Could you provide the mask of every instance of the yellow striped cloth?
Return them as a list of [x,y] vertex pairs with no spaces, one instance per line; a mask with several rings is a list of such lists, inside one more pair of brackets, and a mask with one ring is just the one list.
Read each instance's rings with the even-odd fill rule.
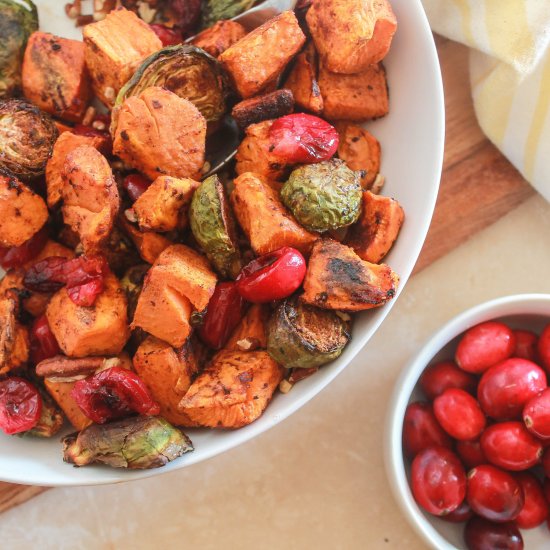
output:
[[495,144],[546,199],[550,201],[550,0],[422,0],[432,28],[436,32],[471,47],[470,62],[470,76],[475,109],[480,125],[491,141]]

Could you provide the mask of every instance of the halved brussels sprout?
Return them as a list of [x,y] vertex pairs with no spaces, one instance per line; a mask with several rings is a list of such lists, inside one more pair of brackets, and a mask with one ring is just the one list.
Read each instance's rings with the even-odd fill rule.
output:
[[349,339],[349,323],[344,316],[332,311],[322,310],[318,308],[301,303],[295,296],[281,303],[275,311],[268,324],[267,345],[267,351],[276,362],[287,368],[309,368],[318,367],[335,359],[341,354]]
[[361,213],[362,193],[360,182],[360,173],[350,170],[342,160],[333,159],[319,163],[300,166],[293,171],[281,190],[281,197],[283,202],[302,226],[311,231],[323,232],[350,225],[358,220]]
[[200,186],[195,192],[190,206],[189,215],[191,230],[196,240],[203,249],[216,270],[224,277],[236,278],[242,266],[240,252],[237,244],[235,222],[222,184],[215,174],[202,182]]
[[80,432],[66,436],[62,441],[63,445],[63,461],[79,466],[83,466],[95,463],[101,463],[114,467],[134,469],[148,469],[161,467],[178,457],[193,450],[192,442],[185,434],[162,418],[158,417],[139,416],[124,419],[106,424],[100,425],[93,424]]
[[51,155],[54,144],[58,136],[58,130],[52,118],[28,102],[16,99],[0,100],[0,167],[8,171],[15,176],[24,180],[44,174],[46,164]]
[[23,57],[27,41],[30,35],[38,29],[38,19],[37,8],[31,0],[0,0],[0,35],[1,39],[0,48],[0,98],[6,98],[15,95],[20,91],[21,83],[21,72]]
[[218,121],[223,117],[227,110],[226,100],[230,90],[227,78],[220,62],[201,49],[191,45],[180,44],[163,48],[146,58],[138,68],[133,76],[120,91],[116,100],[116,106],[122,104],[127,97],[138,95],[146,88],[156,86],[164,88],[193,103],[208,122]]
[[28,431],[24,432],[24,435],[28,435],[36,437],[51,437],[60,431],[64,421],[64,417],[60,410],[45,393],[41,391],[42,401],[42,408],[40,418],[35,427]]
[[126,294],[128,306],[128,318],[132,320],[136,308],[138,299],[142,289],[145,276],[151,266],[147,264],[139,264],[128,269],[121,280],[121,285]]
[[254,4],[256,0],[206,0],[203,4],[201,26],[202,29],[208,28],[218,21],[225,19],[231,19],[251,8]]

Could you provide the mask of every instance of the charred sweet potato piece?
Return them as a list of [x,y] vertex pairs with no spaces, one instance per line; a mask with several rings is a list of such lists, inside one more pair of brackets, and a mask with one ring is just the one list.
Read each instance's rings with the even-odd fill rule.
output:
[[127,82],[143,59],[161,48],[162,44],[160,40],[149,26],[134,13],[123,8],[110,12],[103,20],[87,25],[83,29],[83,36],[85,47],[85,57],[87,66],[90,73],[95,94],[109,107],[113,106],[117,95],[123,85]]
[[198,371],[198,367],[189,339],[181,348],[175,349],[165,342],[154,337],[150,336],[138,347],[133,359],[134,368],[151,393],[153,398],[160,406],[160,415],[173,424],[181,426],[190,426],[194,424],[186,414],[178,410],[178,406],[181,400],[191,386],[192,380]]
[[130,223],[121,215],[118,221],[120,226],[124,232],[132,241],[142,259],[149,264],[153,264],[161,253],[167,248],[174,244],[171,240],[159,234],[152,232],[142,232],[134,225]]
[[306,16],[307,23],[323,62],[329,70],[338,73],[354,74],[366,70],[368,66],[382,60],[389,50],[397,25],[396,19],[388,0],[314,0]]
[[285,11],[254,30],[222,53],[219,58],[228,72],[239,94],[244,98],[248,98],[258,94],[274,81],[305,42],[305,37],[293,12]]
[[120,205],[120,201],[116,183],[107,160],[95,148],[88,145],[83,145],[75,149],[67,155],[63,168],[62,175],[63,184],[62,195],[64,203],[62,209],[64,222],[72,228],[79,236],[85,253],[93,253],[99,250],[110,234]]
[[312,251],[303,285],[304,291],[301,298],[304,302],[322,308],[349,311],[358,311],[381,306],[394,297],[396,292],[399,279],[389,266],[382,264],[374,264],[364,261],[350,247],[329,239],[317,241]]
[[292,92],[296,105],[303,109],[316,114],[322,113],[323,109],[323,100],[317,79],[317,69],[318,65],[316,57],[316,52],[311,42],[296,58],[295,62],[284,85],[287,88]]
[[0,245],[6,247],[19,246],[29,239],[44,226],[48,217],[48,212],[46,204],[42,198],[14,177],[0,172]]
[[29,356],[29,340],[28,329],[23,325],[18,322],[17,317],[19,310],[19,300],[16,293],[9,290],[0,297],[0,374],[4,374],[26,363]]
[[250,125],[246,128],[245,137],[242,141],[237,150],[236,157],[236,173],[240,175],[248,172],[252,172],[264,176],[270,180],[284,180],[288,175],[292,166],[286,163],[279,157],[272,153],[272,145],[269,136],[269,132],[274,120],[268,120],[259,123]]
[[64,165],[67,155],[79,146],[86,145],[90,146],[101,151],[104,149],[107,141],[107,137],[77,135],[69,131],[65,131],[59,137],[55,143],[51,157],[46,166],[47,202],[49,207],[52,208],[61,200],[63,184],[62,175]]
[[198,179],[204,162],[206,131],[206,121],[196,107],[189,101],[159,87],[148,87],[140,95],[127,98],[121,106],[114,109],[111,130],[113,137],[113,152],[129,165],[144,173],[152,180],[161,175],[168,175],[173,177]]
[[396,240],[404,220],[404,211],[400,204],[394,199],[387,197],[376,195],[366,190],[363,194],[363,209],[360,219],[351,228],[344,243],[353,248],[359,257],[366,261],[373,263],[379,263],[387,254]]
[[250,125],[261,122],[265,120],[274,119],[292,113],[294,108],[294,100],[292,92],[287,89],[282,89],[259,96],[244,100],[234,106],[231,114],[241,129],[244,129]]
[[58,291],[50,300],[46,312],[49,325],[62,351],[69,357],[81,357],[103,355],[115,355],[121,352],[129,337],[126,296],[117,278],[109,273],[104,280],[105,288],[91,307],[78,306],[70,299],[65,288]]
[[377,139],[365,129],[357,125],[346,123],[338,123],[336,127],[338,131],[340,138],[338,149],[338,155],[340,159],[344,160],[347,166],[354,171],[363,171],[364,175],[361,179],[362,188],[367,190],[371,188],[380,170],[381,156],[381,148]]
[[270,315],[270,310],[268,306],[264,304],[253,304],[249,309],[245,316],[237,327],[224,347],[224,351],[253,351],[259,349],[265,349],[267,345],[266,325]]
[[168,176],[159,176],[134,203],[132,209],[137,218],[140,229],[152,231],[165,232],[176,229],[183,229],[187,224],[187,210],[194,192],[199,187],[200,183],[188,178],[181,179]]
[[263,176],[252,173],[243,173],[234,182],[235,188],[231,195],[231,204],[240,225],[247,236],[254,251],[259,255],[266,254],[284,246],[288,246],[296,248],[307,255],[318,236],[309,232],[299,225],[283,205],[276,191],[271,188]]
[[41,109],[58,117],[69,121],[76,122],[80,121],[92,96],[92,92],[84,54],[84,44],[80,41],[58,37],[48,33],[37,31],[30,36],[25,53],[22,71],[22,84],[25,97]]
[[71,393],[76,381],[71,381],[67,382],[52,380],[45,378],[44,384],[48,392],[63,412],[69,421],[78,432],[92,424],[92,422],[80,409],[71,395]]
[[205,309],[214,291],[217,280],[206,259],[190,248],[183,245],[173,245],[162,252],[146,276],[133,319],[132,327],[139,327],[175,347],[183,345],[191,331],[189,320],[193,309],[200,311]]
[[211,365],[195,380],[180,403],[179,409],[186,414],[199,426],[230,429],[239,428],[252,422],[261,416],[283,376],[283,369],[264,351],[240,352],[231,351],[218,354]]
[[381,64],[370,66],[362,72],[354,74],[339,74],[331,72],[321,62],[319,74],[319,84],[324,103],[323,114],[329,120],[363,121],[384,116],[389,113],[389,99],[385,71]]
[[192,40],[192,44],[204,50],[212,56],[217,58],[226,50],[246,35],[247,33],[246,29],[238,22],[229,20],[220,20],[211,27],[206,29],[200,33]]

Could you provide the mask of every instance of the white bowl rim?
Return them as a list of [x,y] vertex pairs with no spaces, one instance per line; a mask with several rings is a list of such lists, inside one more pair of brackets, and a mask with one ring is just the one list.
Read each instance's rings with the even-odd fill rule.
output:
[[534,293],[504,296],[477,305],[455,316],[427,340],[415,357],[404,368],[395,385],[394,391],[389,403],[385,431],[384,447],[386,474],[395,499],[411,526],[427,544],[436,550],[457,550],[455,546],[449,543],[428,521],[414,499],[406,476],[402,445],[402,428],[405,411],[411,395],[417,383],[421,373],[435,355],[447,344],[470,327],[482,322],[497,318],[514,315],[550,315],[550,294]]

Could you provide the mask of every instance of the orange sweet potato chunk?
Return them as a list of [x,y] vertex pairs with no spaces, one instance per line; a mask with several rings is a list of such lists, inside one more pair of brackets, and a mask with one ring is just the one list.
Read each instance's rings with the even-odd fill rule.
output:
[[266,325],[271,313],[269,306],[262,304],[253,304],[232,334],[230,338],[224,347],[224,351],[245,351],[247,346],[251,346],[251,350],[261,349],[265,349],[267,345]]
[[246,30],[239,22],[228,20],[220,20],[211,27],[206,29],[200,33],[192,40],[192,44],[204,50],[215,58],[219,57],[223,52],[236,43],[247,34]]
[[263,176],[249,172],[240,175],[234,182],[235,188],[231,195],[231,203],[237,219],[248,238],[254,251],[259,255],[266,254],[284,246],[294,247],[307,255],[318,237],[301,227],[283,205],[277,193],[269,184]]
[[63,412],[69,421],[78,432],[92,424],[92,422],[81,410],[72,396],[71,392],[76,382],[72,381],[68,382],[53,380],[45,378],[44,384],[48,392]]
[[231,77],[236,88],[241,97],[248,98],[258,94],[271,84],[284,69],[295,54],[300,50],[306,39],[293,12],[285,11],[254,30],[222,53],[219,58]]
[[84,48],[83,42],[59,37],[43,32],[37,31],[30,36],[25,52],[22,73],[22,84],[25,97],[44,111],[62,119],[74,122],[80,121],[92,96],[91,85],[85,61]]

